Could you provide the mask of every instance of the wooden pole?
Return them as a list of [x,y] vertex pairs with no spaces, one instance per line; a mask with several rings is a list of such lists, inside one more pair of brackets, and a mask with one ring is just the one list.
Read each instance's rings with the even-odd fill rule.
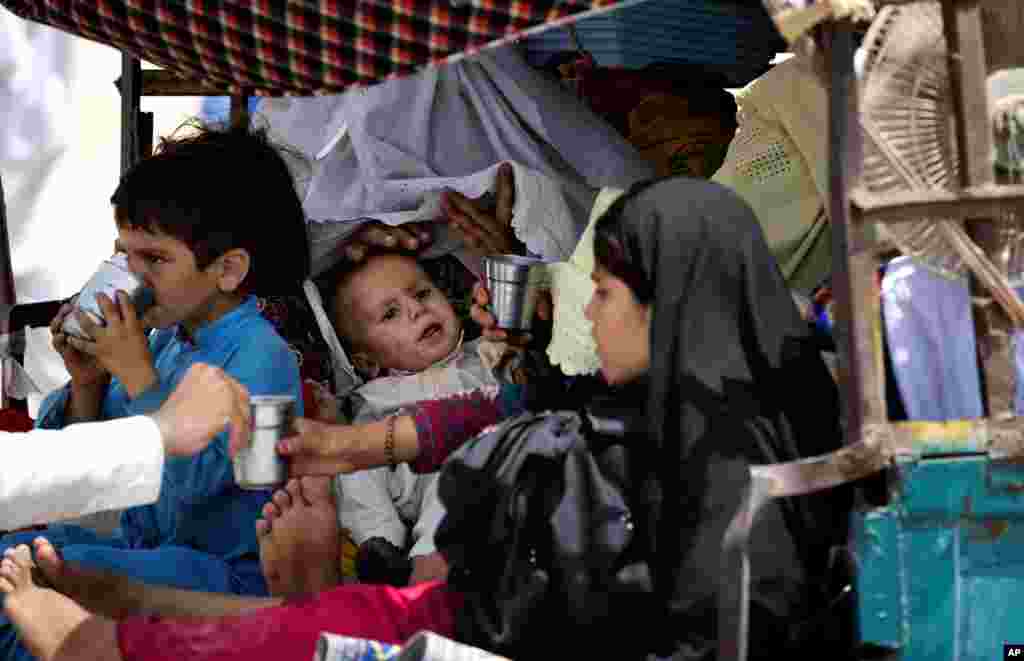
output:
[[230,123],[233,128],[239,128],[248,126],[250,121],[248,109],[248,95],[244,94],[231,96],[230,111]]
[[830,194],[829,211],[832,234],[833,266],[832,281],[836,312],[835,326],[840,369],[840,387],[845,407],[846,440],[848,445],[861,439],[866,425],[887,421],[881,367],[881,352],[878,321],[879,309],[874,251],[863,249],[871,244],[867,234],[872,229],[864,223],[851,224],[850,194],[860,170],[860,133],[858,129],[856,83],[853,68],[854,41],[852,24],[845,21],[826,25],[828,69],[830,73],[829,96]]
[[118,84],[121,97],[121,172],[123,176],[141,157],[139,141],[139,123],[141,80],[141,64],[139,59],[127,53],[122,53],[122,74]]
[[[980,4],[977,0],[944,0],[943,5],[943,22],[948,54],[948,66],[959,161],[959,186],[963,189],[988,185],[994,183],[994,169],[991,159],[992,137],[987,100],[987,65]],[[999,306],[994,304],[990,294],[972,277],[971,284],[975,330],[978,345],[979,365],[983,377],[987,416],[999,417],[1013,413],[1016,383],[1014,349],[1008,319]],[[1001,244],[998,218],[967,219],[967,231],[980,248],[997,264]]]

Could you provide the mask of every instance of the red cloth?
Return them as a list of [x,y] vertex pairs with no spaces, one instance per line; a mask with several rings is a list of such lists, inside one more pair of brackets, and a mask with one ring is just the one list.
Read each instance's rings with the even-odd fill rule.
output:
[[419,447],[419,453],[411,465],[415,472],[424,473],[436,471],[451,452],[489,426],[494,424],[503,418],[497,391],[479,390],[440,399],[417,402],[414,419]]
[[34,426],[34,421],[26,412],[16,409],[10,408],[0,409],[0,431],[7,432],[26,432],[32,430]]
[[320,633],[325,632],[392,643],[402,643],[419,631],[427,630],[449,637],[454,637],[456,611],[462,606],[463,596],[440,581],[403,588],[358,584],[346,585],[282,605],[231,617],[178,618],[134,617],[119,622],[117,631],[119,647],[124,661],[265,661],[312,659]]
[[239,95],[251,90],[272,94],[279,92],[304,96],[344,92],[351,84],[372,84],[391,76],[414,74],[426,65],[438,65],[458,55],[510,42],[532,28],[617,4],[620,0],[486,0],[454,3],[449,0],[378,0],[362,2],[269,2],[265,0],[209,0],[202,2],[155,2],[136,0],[0,0],[0,4],[18,16],[105,44],[155,64],[180,77],[197,79]]

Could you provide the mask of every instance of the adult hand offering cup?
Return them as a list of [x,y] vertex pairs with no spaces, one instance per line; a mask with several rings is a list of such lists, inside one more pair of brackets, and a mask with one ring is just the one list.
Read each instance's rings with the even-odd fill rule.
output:
[[283,438],[294,433],[293,425],[296,401],[295,397],[288,395],[272,396],[250,396],[252,429],[250,446],[240,450],[233,459],[235,481],[240,488],[247,490],[263,490],[276,488],[285,484],[288,476],[288,469],[285,459],[277,451],[278,442]]
[[483,278],[489,294],[489,309],[495,319],[495,325],[504,330],[514,332],[527,332],[532,328],[536,304],[546,278],[545,263],[538,259],[513,255],[497,255],[483,257]]
[[[505,341],[518,345],[524,345],[532,340],[531,334],[527,332],[503,329],[498,325],[497,319],[491,308],[491,294],[484,282],[479,282],[474,286],[473,295],[473,304],[470,311],[471,318],[481,327],[483,335],[490,340]],[[546,289],[540,289],[537,294],[534,311],[535,318],[544,321],[550,321],[552,317],[553,305],[550,291]]]
[[234,456],[249,444],[252,420],[249,393],[245,387],[219,368],[205,363],[196,363],[191,366],[165,403],[151,416],[160,428],[166,452],[169,456],[191,456],[205,449],[216,435],[227,427],[229,431],[229,455]]

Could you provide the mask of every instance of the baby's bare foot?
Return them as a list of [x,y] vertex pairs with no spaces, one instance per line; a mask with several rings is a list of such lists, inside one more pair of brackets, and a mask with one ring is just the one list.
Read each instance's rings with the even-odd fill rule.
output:
[[281,517],[282,510],[277,503],[287,503],[290,507],[290,497],[285,490],[280,490],[273,494],[272,501],[263,506],[262,517],[256,521],[256,532],[260,555],[261,568],[270,594],[275,595],[290,594],[289,587],[293,585],[295,581],[290,563],[285,564],[280,547],[270,535],[275,521]]
[[5,605],[13,599],[16,600],[21,593],[36,588],[31,577],[31,571],[34,565],[29,547],[25,545],[20,545],[16,547],[10,547],[6,549],[0,562],[0,592],[5,594]]
[[33,540],[34,559],[39,572],[48,586],[63,592],[61,585],[64,572],[64,566],[63,559],[59,553],[45,537],[38,537]]
[[[17,629],[20,637],[32,655],[44,661],[49,661],[59,655],[65,658],[118,658],[113,623],[96,619],[72,600],[51,589],[39,587],[32,580],[33,563],[29,546],[22,545],[6,551],[0,565],[0,592],[5,593],[4,612]],[[104,646],[96,648],[95,643]]]
[[262,519],[257,522],[257,534],[260,546],[261,564],[271,595],[280,596],[318,592],[341,584],[340,565],[341,542],[331,478],[304,477],[299,480],[290,480],[285,489],[274,493],[273,502],[265,506]]

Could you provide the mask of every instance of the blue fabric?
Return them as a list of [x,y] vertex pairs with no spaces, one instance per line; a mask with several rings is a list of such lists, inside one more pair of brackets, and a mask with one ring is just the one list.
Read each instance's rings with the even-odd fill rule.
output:
[[983,415],[981,388],[977,367],[975,338],[969,292],[966,281],[953,281],[934,274],[904,256],[889,263],[882,281],[882,310],[895,378],[910,420],[941,421],[978,418]]
[[[52,525],[44,532],[35,531],[10,534],[0,538],[0,556],[7,547],[30,543],[37,536],[44,535],[56,548],[60,549],[65,561],[97,569],[103,569],[147,583],[164,585],[185,589],[227,593],[262,594],[267,590],[257,563],[246,563],[254,566],[232,567],[218,557],[182,547],[165,546],[150,550],[129,548],[120,535],[102,536],[89,529],[71,525]],[[0,614],[0,659],[7,661],[25,661],[33,658],[20,643],[13,627],[4,616]],[[3,598],[0,594],[0,611],[3,604]]]
[[[227,122],[230,118],[230,109],[231,99],[227,96],[209,96],[204,98],[201,104],[199,115],[200,119],[208,123]],[[250,115],[254,114],[257,110],[260,104],[260,97],[248,97],[247,102],[247,110]]]
[[[231,576],[227,590],[244,594],[265,594],[266,588],[259,570],[254,524],[271,491],[243,491],[234,483],[233,470],[227,451],[227,434],[221,433],[205,451],[191,457],[169,458],[165,461],[160,497],[155,504],[127,509],[121,517],[122,545],[133,550],[176,547],[173,553],[139,555],[155,562],[197,551],[194,557],[180,561],[202,563],[213,557],[225,564]],[[197,330],[191,341],[178,326],[154,332],[149,341],[160,382],[133,400],[117,380],[112,381],[102,406],[101,419],[111,419],[151,412],[161,406],[191,365],[200,361],[218,366],[247,387],[252,395],[289,394],[296,396],[297,414],[302,412],[301,381],[295,356],[258,309],[256,298],[250,297],[237,308],[211,324]],[[67,386],[47,397],[40,409],[37,426],[50,429],[63,427],[68,390]],[[144,569],[148,575],[174,577],[178,574],[167,568]],[[214,591],[226,587],[222,579],[210,577],[216,585],[198,584],[193,587]],[[115,562],[108,553],[104,561]]]
[[[1024,415],[1024,330],[1016,330],[1013,335],[1016,370],[1015,410],[1015,414],[1019,416]],[[1024,287],[1019,287],[1014,289],[1018,295],[1024,300]]]

